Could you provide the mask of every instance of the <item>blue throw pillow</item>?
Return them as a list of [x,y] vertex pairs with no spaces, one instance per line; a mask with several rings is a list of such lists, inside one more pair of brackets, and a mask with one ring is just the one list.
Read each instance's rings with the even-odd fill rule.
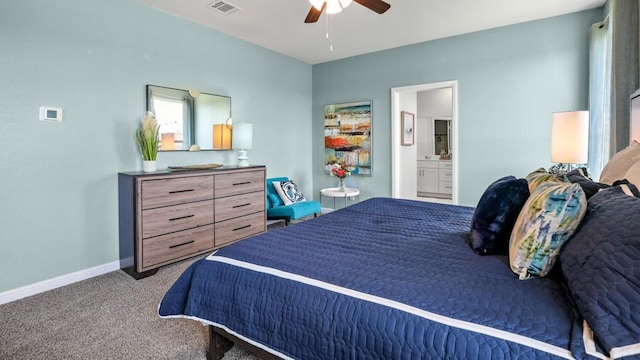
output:
[[589,340],[594,343],[601,344],[611,358],[640,355],[640,266],[640,201],[637,189],[631,184],[621,184],[600,191],[588,200],[587,212],[579,228],[566,245],[560,256],[560,265],[570,293],[580,313],[584,319],[584,326],[590,328],[593,334]]
[[587,199],[591,198],[595,194],[602,189],[610,187],[608,186],[610,185],[592,181],[592,179],[588,177],[586,168],[578,168],[580,169],[573,170],[567,173],[567,179],[572,183],[576,183],[581,186],[584,192]]
[[513,176],[507,176],[497,180],[486,189],[479,201],[471,221],[470,244],[475,253],[482,255],[497,254],[507,250],[510,237],[514,224],[529,195],[528,183],[526,179],[517,179]]

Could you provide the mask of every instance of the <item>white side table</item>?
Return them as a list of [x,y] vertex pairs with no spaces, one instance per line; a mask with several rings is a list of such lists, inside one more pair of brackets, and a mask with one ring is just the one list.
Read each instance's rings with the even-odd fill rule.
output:
[[340,191],[338,187],[330,188],[321,189],[320,194],[322,200],[322,196],[331,197],[333,198],[334,206],[333,204],[334,211],[336,208],[336,199],[343,198],[345,208],[348,204],[348,200],[353,198],[355,202],[359,202],[359,195],[360,191],[356,188],[345,188],[345,191]]

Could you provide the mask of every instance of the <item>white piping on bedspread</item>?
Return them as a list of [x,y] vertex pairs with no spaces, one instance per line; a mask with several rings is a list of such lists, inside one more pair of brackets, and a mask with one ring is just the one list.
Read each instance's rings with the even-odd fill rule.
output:
[[593,332],[586,321],[587,320],[583,320],[583,340],[587,354],[591,355],[600,359],[604,359],[605,360],[621,358],[627,356],[640,354],[640,343],[632,344],[620,347],[612,348],[610,352],[611,357],[607,357],[607,356],[597,351],[595,344]]
[[286,355],[268,347],[262,344],[244,336],[232,330],[221,324],[197,317],[193,316],[181,315],[174,315],[164,316],[158,315],[162,318],[175,318],[188,319],[197,321],[201,322],[204,326],[211,325],[220,328],[242,340],[268,352],[284,360],[294,360],[294,359]]
[[367,301],[379,304],[412,314],[446,325],[495,337],[524,345],[567,359],[574,359],[570,351],[544,342],[520,335],[478,324],[451,318],[427,311],[392,300],[368,294],[299,275],[234,259],[214,255],[207,257],[207,260],[215,261],[291,280]]

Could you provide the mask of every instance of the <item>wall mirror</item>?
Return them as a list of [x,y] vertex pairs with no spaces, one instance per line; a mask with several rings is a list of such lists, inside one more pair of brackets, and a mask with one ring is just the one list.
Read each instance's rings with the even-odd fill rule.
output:
[[[204,93],[194,90],[187,90],[151,85],[147,85],[147,110],[154,113],[160,127],[160,134],[159,151],[172,151],[189,150],[192,145],[198,145],[201,150],[211,150],[230,149],[231,126],[230,122],[231,114],[231,97]],[[219,131],[214,135],[214,127]],[[222,128],[225,132],[219,132]]]

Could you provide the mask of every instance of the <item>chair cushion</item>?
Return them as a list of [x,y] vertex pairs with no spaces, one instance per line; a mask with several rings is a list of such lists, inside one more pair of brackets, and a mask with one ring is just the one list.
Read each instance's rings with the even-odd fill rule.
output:
[[274,208],[272,207],[282,206],[283,204],[282,200],[280,198],[277,194],[276,194],[271,193],[267,194],[267,209]]
[[267,209],[267,218],[288,218],[292,220],[295,220],[321,212],[321,206],[320,202],[316,201],[305,201],[291,204],[287,206],[283,205],[269,209]]
[[487,188],[481,197],[471,220],[470,244],[475,253],[482,255],[498,254],[507,250],[510,237],[514,224],[524,204],[529,196],[528,182],[524,179],[517,179],[513,176],[506,176],[495,181]]

